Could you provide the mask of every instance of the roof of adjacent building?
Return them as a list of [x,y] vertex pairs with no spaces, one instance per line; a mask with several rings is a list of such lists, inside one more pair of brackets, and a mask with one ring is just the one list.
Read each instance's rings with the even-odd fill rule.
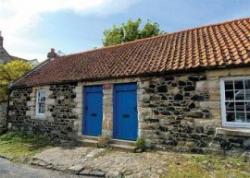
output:
[[12,58],[11,57],[5,49],[1,46],[0,47],[0,64],[3,63],[5,63],[11,60]]
[[5,49],[3,46],[0,46],[0,64],[9,62],[13,60],[19,60],[26,61],[28,60],[19,57],[10,55]]
[[4,39],[0,30],[0,64],[8,63],[9,62],[13,60],[18,60],[30,62],[33,65],[31,66],[35,66],[39,64],[39,63],[37,59],[29,60],[22,58],[16,56],[10,55],[4,47],[3,42]]
[[138,40],[122,44],[64,56],[56,58],[53,60],[48,60],[40,66],[14,83],[15,87],[34,86],[74,81],[91,81],[109,79],[150,75],[160,73],[168,73],[184,71],[189,71],[199,69],[211,69],[223,67],[241,66],[250,64],[250,18],[244,18],[212,25],[195,28],[173,33],[165,34],[154,37]]

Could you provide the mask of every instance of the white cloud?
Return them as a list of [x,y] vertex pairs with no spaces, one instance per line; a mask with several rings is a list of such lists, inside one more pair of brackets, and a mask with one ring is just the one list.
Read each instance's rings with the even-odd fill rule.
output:
[[[32,32],[43,17],[43,14],[50,13],[55,13],[61,11],[71,11],[77,14],[82,15],[91,15],[104,16],[109,15],[120,12],[126,9],[136,2],[138,0],[0,0],[0,30],[3,31],[5,39],[5,45],[9,51],[16,55],[25,55],[22,57],[34,58],[38,57],[42,57],[40,50],[46,44],[41,44],[37,41],[30,37],[29,33]],[[34,49],[31,51],[28,49]]]

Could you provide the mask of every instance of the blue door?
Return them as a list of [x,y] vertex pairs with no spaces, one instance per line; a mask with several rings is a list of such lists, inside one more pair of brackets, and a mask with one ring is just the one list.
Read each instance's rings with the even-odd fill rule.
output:
[[114,100],[113,102],[114,106],[113,133],[113,137],[117,139],[132,140],[136,140],[137,138],[138,127],[137,110],[137,87],[136,83],[131,83],[127,84],[116,84],[114,87]]
[[84,116],[83,125],[84,123],[83,130],[83,134],[86,135],[93,136],[97,136],[101,135],[102,125],[102,120],[103,112],[102,114],[103,98],[103,91],[102,86],[88,86],[84,88]]

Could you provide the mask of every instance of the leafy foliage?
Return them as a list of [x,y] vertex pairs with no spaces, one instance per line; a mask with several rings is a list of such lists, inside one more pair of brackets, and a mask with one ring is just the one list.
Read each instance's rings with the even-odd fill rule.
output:
[[32,67],[30,63],[24,61],[18,60],[12,60],[11,62],[4,64],[0,64],[0,102],[6,100],[8,89],[8,85],[13,81],[20,77],[25,73],[30,70],[31,70]]
[[141,23],[142,25],[142,21],[139,17],[138,19],[134,21],[130,19],[127,22],[120,25],[119,26],[115,25],[110,29],[105,30],[104,32],[103,45],[106,46],[118,44],[125,42],[133,41],[133,40],[145,38],[149,37],[156,36],[163,33],[160,29],[159,24],[148,20],[147,22],[142,29],[140,29]]
[[144,139],[142,138],[138,138],[136,141],[136,152],[142,152],[146,150],[146,143]]

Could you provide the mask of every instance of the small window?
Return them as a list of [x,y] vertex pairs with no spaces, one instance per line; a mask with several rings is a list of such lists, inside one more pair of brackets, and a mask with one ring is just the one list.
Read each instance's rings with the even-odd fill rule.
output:
[[36,115],[39,116],[44,116],[45,112],[45,106],[46,96],[46,92],[43,90],[38,90],[37,93],[36,108]]
[[249,127],[250,129],[250,77],[237,77],[233,78],[227,78],[221,79],[220,88],[221,86],[221,100],[222,116],[223,126],[242,127]]

